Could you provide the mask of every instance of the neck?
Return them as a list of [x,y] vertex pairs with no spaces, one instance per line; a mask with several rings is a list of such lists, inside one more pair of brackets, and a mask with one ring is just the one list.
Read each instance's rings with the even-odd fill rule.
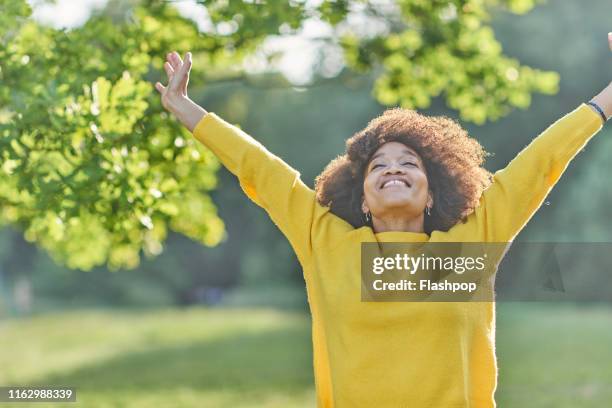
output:
[[392,231],[411,232],[424,233],[424,217],[422,213],[418,216],[410,219],[403,217],[388,217],[380,218],[372,217],[373,230],[376,233]]

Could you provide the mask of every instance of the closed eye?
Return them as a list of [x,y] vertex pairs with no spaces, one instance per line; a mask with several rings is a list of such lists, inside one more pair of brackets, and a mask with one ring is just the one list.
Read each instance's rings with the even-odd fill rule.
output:
[[[402,165],[408,165],[416,167],[418,167],[418,164],[413,162],[403,162]],[[382,164],[376,164],[372,166],[371,170],[373,170],[379,167],[384,167],[384,165]]]

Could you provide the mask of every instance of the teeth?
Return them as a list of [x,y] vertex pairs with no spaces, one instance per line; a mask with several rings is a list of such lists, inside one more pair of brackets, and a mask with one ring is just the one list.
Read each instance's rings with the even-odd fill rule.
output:
[[383,188],[384,188],[391,185],[402,185],[407,186],[407,183],[404,182],[400,180],[391,180],[385,183],[384,182]]

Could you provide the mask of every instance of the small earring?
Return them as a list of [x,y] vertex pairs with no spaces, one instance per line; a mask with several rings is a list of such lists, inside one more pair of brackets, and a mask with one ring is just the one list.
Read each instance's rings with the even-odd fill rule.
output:
[[369,210],[366,214],[365,212],[365,216],[366,222],[370,222],[371,218],[371,213]]
[[431,216],[431,208],[428,206],[427,206],[425,211],[426,211],[427,216]]

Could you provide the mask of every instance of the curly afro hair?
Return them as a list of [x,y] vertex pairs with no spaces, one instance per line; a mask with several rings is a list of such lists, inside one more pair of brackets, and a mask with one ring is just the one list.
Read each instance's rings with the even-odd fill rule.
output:
[[410,109],[392,108],[369,122],[366,128],[356,133],[346,141],[346,152],[331,161],[315,181],[316,199],[321,205],[330,207],[331,212],[347,221],[356,228],[372,224],[365,221],[361,208],[365,171],[372,155],[386,142],[400,142],[416,151],[424,163],[428,179],[429,188],[433,194],[434,204],[430,216],[425,217],[424,231],[428,234],[435,230],[447,231],[473,211],[477,204],[482,193],[492,182],[492,174],[481,166],[488,154],[476,139],[471,138],[457,122],[445,116],[429,117]]

